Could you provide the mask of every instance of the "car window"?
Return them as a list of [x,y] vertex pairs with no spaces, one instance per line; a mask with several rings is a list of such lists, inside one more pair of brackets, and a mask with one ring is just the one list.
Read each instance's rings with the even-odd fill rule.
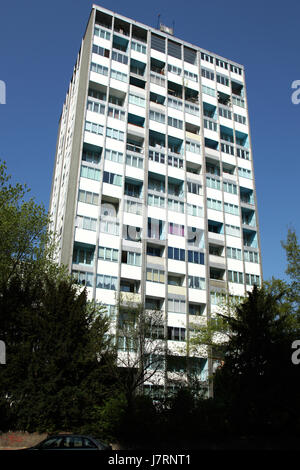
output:
[[48,438],[41,446],[41,448],[45,449],[49,449],[58,448],[60,447],[62,442],[62,438]]
[[82,438],[80,437],[74,437],[73,440],[73,447],[76,448],[81,448],[83,447]]
[[91,440],[87,438],[83,438],[83,447],[89,449],[93,448],[97,448],[97,447]]
[[64,449],[69,449],[74,448],[74,438],[70,436],[68,436],[64,438],[63,442],[61,447]]

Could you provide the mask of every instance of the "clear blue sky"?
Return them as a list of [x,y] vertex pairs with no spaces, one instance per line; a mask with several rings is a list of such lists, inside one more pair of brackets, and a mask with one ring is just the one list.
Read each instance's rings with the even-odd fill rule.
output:
[[15,0],[11,2],[2,2],[0,13],[0,80],[5,81],[7,89],[7,103],[0,106],[0,158],[7,161],[8,171],[13,177],[14,182],[26,182],[37,202],[42,202],[48,209],[59,117],[91,6],[95,3],[146,24],[156,27],[159,13],[162,22],[171,26],[175,23],[175,36],[245,65],[258,202],[258,213],[260,224],[264,278],[283,277],[286,266],[285,254],[279,241],[285,238],[288,227],[292,224],[300,238],[300,105],[293,105],[291,101],[291,83],[300,78],[299,33],[300,27],[300,1],[288,0],[282,2],[254,0],[250,2],[215,0],[211,2],[167,0],[136,1],[104,0],[100,3],[86,0]]

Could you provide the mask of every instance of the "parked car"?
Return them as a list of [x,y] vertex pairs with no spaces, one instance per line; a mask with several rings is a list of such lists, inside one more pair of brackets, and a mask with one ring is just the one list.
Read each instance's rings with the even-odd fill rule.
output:
[[113,450],[111,446],[101,441],[90,436],[81,435],[77,434],[59,434],[50,436],[36,445],[26,449],[27,450],[90,450],[99,450],[106,451]]

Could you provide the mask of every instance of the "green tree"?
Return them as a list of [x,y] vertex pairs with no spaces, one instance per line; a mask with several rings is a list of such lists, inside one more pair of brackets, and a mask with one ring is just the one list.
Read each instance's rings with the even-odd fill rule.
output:
[[286,273],[290,279],[290,283],[288,285],[288,298],[292,305],[294,311],[297,315],[300,322],[300,246],[298,242],[297,234],[294,229],[289,228],[286,241],[282,241],[282,245],[286,252],[287,264]]
[[71,279],[59,280],[51,279],[46,275],[37,279],[24,278],[14,274],[0,298],[0,309],[2,313],[0,320],[0,329],[7,345],[7,365],[0,370],[0,385],[2,406],[8,413],[7,421],[15,428],[30,431],[53,431],[58,429],[69,430],[77,429],[92,420],[94,406],[101,404],[108,394],[108,388],[112,385],[107,372],[107,364],[111,362],[110,340],[108,334],[109,322],[97,305],[87,303],[86,290],[80,291]]
[[241,305],[236,308],[235,315],[229,317],[223,316],[223,320],[227,323],[231,333],[230,338],[225,347],[224,365],[217,370],[214,378],[215,394],[217,398],[221,398],[228,406],[229,416],[234,428],[238,432],[255,433],[260,432],[264,433],[279,432],[284,429],[298,429],[299,423],[299,394],[298,390],[299,374],[291,360],[291,345],[293,341],[299,334],[290,319],[292,312],[282,312],[280,302],[281,293],[278,297],[266,289],[254,286],[253,291],[248,293],[248,297]]
[[55,248],[54,236],[49,233],[49,220],[48,215],[43,205],[36,204],[33,198],[29,198],[29,190],[26,186],[18,183],[14,185],[10,183],[11,178],[7,173],[7,168],[4,161],[0,165],[0,275],[0,285],[7,283],[13,274],[17,271],[24,269],[31,271],[48,270],[62,273],[63,269],[49,262]]

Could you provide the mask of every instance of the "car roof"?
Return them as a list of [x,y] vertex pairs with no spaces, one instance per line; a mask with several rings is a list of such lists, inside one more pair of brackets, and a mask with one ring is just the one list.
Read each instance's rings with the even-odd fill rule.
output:
[[79,434],[63,433],[59,433],[57,434],[49,435],[46,439],[61,437],[80,437],[85,438],[96,439],[92,436]]

